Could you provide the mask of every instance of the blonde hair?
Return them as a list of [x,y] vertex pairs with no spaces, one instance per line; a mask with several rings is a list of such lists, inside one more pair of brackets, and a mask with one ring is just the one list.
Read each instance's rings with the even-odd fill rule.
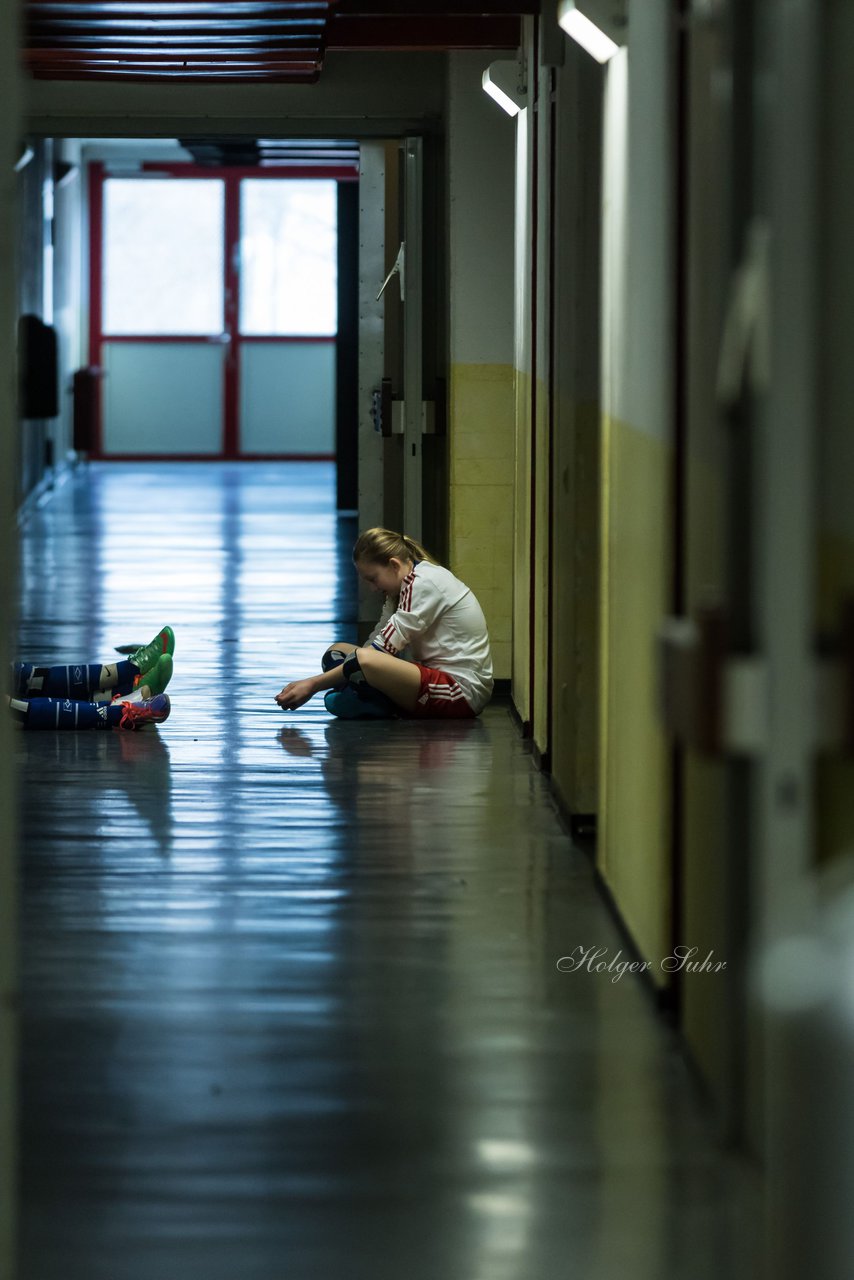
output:
[[354,545],[352,558],[354,563],[365,562],[387,565],[393,557],[404,562],[410,560],[421,560],[435,564],[439,563],[418,542],[411,538],[384,528],[376,527],[364,531],[359,537]]

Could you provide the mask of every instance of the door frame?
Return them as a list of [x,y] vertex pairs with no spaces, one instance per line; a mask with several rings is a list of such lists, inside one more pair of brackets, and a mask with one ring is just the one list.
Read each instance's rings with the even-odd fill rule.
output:
[[[93,460],[152,461],[294,460],[307,461],[335,461],[334,453],[249,453],[240,450],[239,413],[240,348],[245,344],[311,345],[320,343],[335,344],[336,358],[341,326],[333,337],[309,335],[240,335],[239,330],[239,288],[240,184],[243,179],[268,179],[333,180],[339,184],[359,181],[358,171],[352,165],[312,166],[284,165],[266,168],[251,166],[208,167],[191,163],[150,161],[140,165],[140,180],[160,174],[182,180],[216,179],[224,183],[224,297],[223,334],[228,348],[223,361],[223,427],[219,453],[116,453],[104,451],[102,399],[99,395],[93,447],[89,455]],[[211,335],[107,335],[103,329],[104,183],[112,177],[134,178],[133,174],[110,173],[105,162],[91,162],[88,175],[89,227],[89,367],[102,372],[104,343],[212,343]]]

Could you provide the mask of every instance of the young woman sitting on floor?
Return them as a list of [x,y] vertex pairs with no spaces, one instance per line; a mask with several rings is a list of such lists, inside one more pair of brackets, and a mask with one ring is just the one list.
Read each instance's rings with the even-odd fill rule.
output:
[[326,691],[326,709],[341,717],[472,718],[479,714],[491,696],[493,685],[492,661],[486,621],[474,593],[447,569],[436,563],[420,544],[401,534],[375,527],[361,534],[353,549],[353,561],[360,578],[386,598],[378,625],[362,647],[346,642],[335,642],[321,658],[322,673],[287,684],[275,699],[283,710],[296,710],[317,693]]

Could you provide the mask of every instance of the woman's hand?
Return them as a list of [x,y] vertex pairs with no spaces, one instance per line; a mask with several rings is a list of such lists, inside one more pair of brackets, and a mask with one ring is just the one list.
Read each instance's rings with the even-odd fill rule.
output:
[[314,678],[308,678],[288,683],[274,699],[283,710],[295,710],[305,704],[317,691]]

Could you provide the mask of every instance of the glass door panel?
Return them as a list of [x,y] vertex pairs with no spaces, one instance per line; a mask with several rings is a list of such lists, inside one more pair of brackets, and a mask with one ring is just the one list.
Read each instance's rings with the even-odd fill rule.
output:
[[337,182],[330,180],[270,179],[244,179],[241,184],[241,287],[239,317],[240,334],[250,336],[323,336],[334,338],[337,332]]
[[103,313],[100,362],[104,370],[102,449],[107,456],[219,456],[223,449],[224,429],[225,283],[225,183],[222,179],[106,178],[103,188]]
[[122,178],[97,173],[92,186],[94,290],[91,362],[105,370],[101,448],[103,456],[333,456],[335,452],[335,378],[338,311],[338,192],[336,180],[257,176],[222,171],[179,173]]
[[222,333],[224,290],[224,184],[221,180],[131,179],[106,179],[104,211],[104,335],[210,335]]
[[335,452],[335,344],[337,332],[337,182],[319,179],[242,179],[240,193],[239,412],[241,452],[248,454],[331,455]]
[[220,455],[223,430],[223,345],[174,341],[162,343],[104,342],[104,452],[113,455],[173,456],[178,455]]
[[240,405],[241,449],[246,454],[334,455],[335,451],[336,370],[334,342],[325,343],[247,343],[241,350]]

